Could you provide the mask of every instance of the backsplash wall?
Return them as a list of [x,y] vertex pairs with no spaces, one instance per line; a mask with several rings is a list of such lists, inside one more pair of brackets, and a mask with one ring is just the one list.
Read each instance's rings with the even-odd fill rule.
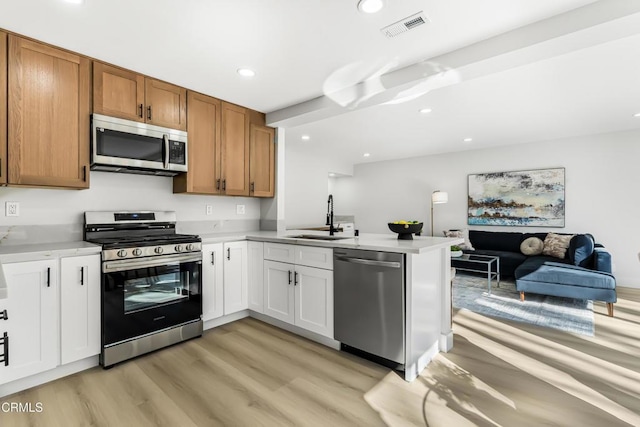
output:
[[[35,239],[39,242],[67,240],[77,240],[82,238],[83,212],[91,210],[174,210],[177,214],[179,232],[228,232],[255,229],[259,227],[261,203],[259,198],[173,194],[172,189],[172,178],[140,175],[99,172],[91,172],[91,188],[87,190],[69,190],[4,187],[0,187],[0,244],[12,244],[30,242]],[[5,217],[5,205],[7,201],[19,202],[20,217]],[[236,205],[245,205],[245,215],[236,213]],[[211,205],[213,209],[212,215],[206,215],[206,205]]]

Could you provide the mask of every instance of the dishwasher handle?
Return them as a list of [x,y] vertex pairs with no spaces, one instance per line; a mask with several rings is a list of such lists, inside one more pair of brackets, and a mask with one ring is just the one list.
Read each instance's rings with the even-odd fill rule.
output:
[[392,268],[401,268],[401,263],[393,261],[381,261],[358,258],[350,257],[337,256],[336,258],[337,260],[351,263],[364,265],[369,266],[376,266]]

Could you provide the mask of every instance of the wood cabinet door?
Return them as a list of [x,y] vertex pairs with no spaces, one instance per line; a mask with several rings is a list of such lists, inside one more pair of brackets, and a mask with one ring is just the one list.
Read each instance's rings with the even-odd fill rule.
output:
[[0,32],[0,184],[7,184],[7,101],[7,37],[6,33]]
[[223,243],[216,243],[214,244],[206,244],[202,246],[203,261],[202,266],[202,290],[203,312],[202,319],[205,321],[221,317],[224,313],[224,302],[223,297],[224,293],[223,280]]
[[135,121],[144,122],[144,76],[131,71],[112,66],[97,61],[93,61],[93,112],[96,113]]
[[295,325],[316,333],[332,338],[334,334],[333,315],[333,271],[322,269],[296,265],[295,268]]
[[250,175],[250,195],[257,197],[273,197],[275,193],[275,129],[264,126],[258,126],[252,124],[250,132],[250,161],[249,165]]
[[60,265],[61,278],[60,283],[60,320],[61,364],[66,364],[99,354],[101,343],[100,307],[101,293],[101,270],[100,255],[61,258]]
[[294,291],[293,278],[295,266],[292,264],[266,260],[264,262],[264,314],[294,325],[295,314],[294,309]]
[[0,385],[9,382],[55,368],[58,364],[59,358],[58,299],[57,260],[47,260],[4,264],[3,266],[7,287],[8,298],[2,302],[6,308],[8,320],[3,322],[3,328],[7,331],[9,339],[9,364],[0,366]]
[[247,273],[248,269],[247,260],[247,241],[235,242],[225,243],[223,252],[224,262],[223,274],[224,278],[224,314],[226,315],[248,309],[248,286]]
[[187,93],[186,89],[181,87],[149,78],[145,79],[146,122],[154,125],[183,130],[187,130],[187,124],[186,103]]
[[8,89],[9,107],[8,124],[9,184],[15,184],[76,188],[89,188],[90,83],[91,75],[90,60],[75,54],[9,35]]
[[221,190],[220,174],[221,150],[220,136],[221,108],[221,101],[214,98],[197,93],[188,91],[187,100],[188,116],[187,120],[188,142],[188,173],[179,175],[174,178],[174,193],[220,194]]
[[228,195],[243,196],[249,196],[249,116],[248,111],[244,108],[223,102],[222,107],[222,168],[223,192]]

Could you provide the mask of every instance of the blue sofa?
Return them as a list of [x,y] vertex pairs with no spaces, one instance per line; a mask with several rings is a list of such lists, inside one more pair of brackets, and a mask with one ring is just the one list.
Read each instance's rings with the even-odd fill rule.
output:
[[613,304],[617,302],[615,278],[612,274],[611,255],[588,234],[577,234],[572,238],[564,259],[543,255],[526,256],[520,250],[521,242],[530,237],[537,237],[544,241],[547,233],[490,232],[486,231],[469,230],[469,239],[475,250],[466,252],[500,257],[500,273],[502,277],[514,276],[516,280],[516,288],[520,293],[520,299],[524,301],[526,293],[532,293],[579,299],[587,299],[607,302],[608,315],[613,317]]

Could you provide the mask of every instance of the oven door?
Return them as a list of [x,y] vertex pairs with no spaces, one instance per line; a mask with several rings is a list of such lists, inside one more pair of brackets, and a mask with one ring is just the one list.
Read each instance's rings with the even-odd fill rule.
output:
[[202,253],[194,253],[162,256],[146,259],[120,260],[103,262],[102,287],[102,342],[104,347],[201,318],[202,312]]

